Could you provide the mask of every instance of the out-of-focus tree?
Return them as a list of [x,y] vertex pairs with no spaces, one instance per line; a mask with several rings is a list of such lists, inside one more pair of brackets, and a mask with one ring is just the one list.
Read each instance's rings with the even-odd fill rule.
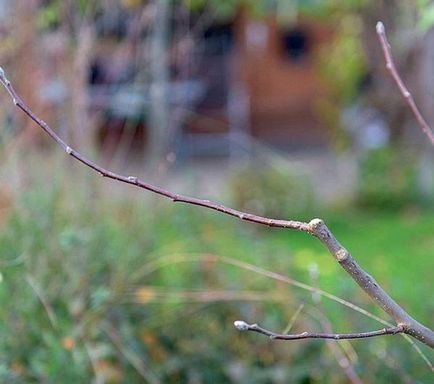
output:
[[63,32],[61,39],[66,37],[64,51],[63,68],[61,75],[69,91],[68,98],[68,108],[64,109],[66,125],[66,135],[74,144],[83,147],[90,146],[93,142],[94,134],[92,130],[93,124],[87,108],[87,86],[96,35],[95,26],[93,22],[95,15],[100,12],[104,2],[100,1],[68,1],[50,0],[43,2],[39,10],[38,21],[40,30],[48,34],[58,31]]
[[[136,81],[150,85],[149,106],[146,113],[148,126],[147,153],[151,163],[155,164],[166,158],[180,125],[179,114],[170,103],[171,53],[182,46],[184,61],[190,60],[201,33],[212,23],[235,18],[240,11],[248,12],[254,17],[276,17],[279,23],[290,24],[306,17],[314,17],[326,19],[334,29],[336,37],[320,55],[319,66],[328,80],[331,97],[318,106],[318,111],[330,126],[339,126],[339,114],[343,107],[357,98],[381,111],[391,128],[394,139],[401,137],[409,121],[396,93],[390,91],[393,86],[384,74],[383,66],[371,27],[380,18],[384,20],[392,36],[400,41],[400,49],[395,53],[399,69],[415,88],[415,95],[421,105],[427,111],[429,120],[434,120],[430,115],[429,101],[424,95],[428,95],[426,79],[430,78],[429,49],[421,53],[415,38],[428,29],[432,22],[433,6],[426,0],[410,3],[403,0],[382,1],[364,0],[301,0],[297,1],[281,0],[227,0],[223,1],[211,0],[150,1],[134,0],[112,1],[70,1],[50,0],[39,3],[35,0],[35,8],[40,12],[29,12],[39,20],[37,26],[44,31],[62,30],[67,38],[65,51],[67,57],[63,71],[69,91],[69,100],[65,109],[70,142],[85,146],[92,142],[94,121],[88,113],[86,88],[93,54],[98,39],[95,22],[105,15],[115,14],[136,15],[136,32],[128,32],[124,38],[134,45],[135,36],[147,36],[135,54],[138,73]],[[189,44],[185,44],[185,40],[173,35],[176,31],[176,17],[181,11],[188,15],[182,22],[188,22]],[[411,28],[419,17],[420,30],[415,31]],[[36,37],[36,28],[32,33],[19,35]],[[426,42],[429,47],[430,31],[426,35]],[[27,66],[37,60],[27,60]],[[189,75],[187,70],[184,74],[187,79]],[[29,29],[32,22],[26,22]],[[34,100],[29,94],[28,100]]]
[[[431,1],[424,0],[409,2],[404,0],[376,1],[371,0],[333,1],[299,2],[301,14],[326,15],[329,22],[334,26],[335,38],[320,54],[318,64],[324,79],[329,85],[331,98],[322,101],[318,109],[320,114],[330,126],[337,128],[338,143],[344,139],[343,131],[339,129],[342,109],[351,104],[356,103],[375,108],[382,115],[391,131],[392,141],[397,142],[404,140],[418,141],[419,135],[406,134],[408,127],[412,127],[414,123],[406,110],[402,108],[402,101],[399,94],[393,90],[395,86],[385,74],[386,70],[382,58],[382,53],[376,39],[375,32],[372,27],[379,20],[384,20],[392,40],[397,42],[395,57],[400,72],[409,84],[419,104],[430,121],[434,121],[431,111],[428,88],[432,88],[429,79],[434,78],[434,69],[430,64],[430,28],[434,22],[434,8]],[[414,28],[419,23],[419,28]]]
[[[17,85],[25,98],[36,105],[40,106],[36,93],[37,85],[40,85],[40,72],[38,62],[38,57],[37,46],[34,42],[37,32],[37,24],[34,16],[40,4],[40,0],[30,0],[27,2],[14,2],[12,11],[14,15],[15,22],[11,25],[10,38],[13,39],[15,48],[13,52],[9,52],[10,56],[14,56],[15,62],[15,67],[19,69],[18,83]],[[23,134],[30,140],[35,139],[35,132],[26,121],[20,119],[20,125],[24,127]]]

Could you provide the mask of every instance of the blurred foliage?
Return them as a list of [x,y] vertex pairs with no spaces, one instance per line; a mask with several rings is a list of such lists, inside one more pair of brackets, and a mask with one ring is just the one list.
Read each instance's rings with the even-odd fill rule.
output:
[[269,217],[282,218],[287,218],[297,216],[311,212],[314,208],[314,196],[312,187],[306,177],[294,171],[282,166],[260,166],[252,164],[233,173],[231,179],[228,183],[229,193],[233,201],[233,205],[244,211],[251,212]]
[[[0,294],[2,304],[0,381],[13,383],[32,382],[90,382],[94,376],[105,382],[224,383],[347,382],[324,341],[288,343],[273,342],[260,335],[237,333],[232,326],[233,321],[240,318],[282,331],[301,304],[305,305],[294,325],[293,332],[319,328],[317,310],[309,294],[255,273],[220,262],[209,255],[219,255],[246,262],[310,283],[309,272],[313,264],[318,266],[320,287],[352,300],[368,309],[378,313],[356,286],[338,267],[320,244],[304,234],[258,227],[194,207],[171,205],[167,202],[146,204],[139,193],[136,198],[106,199],[92,183],[85,188],[80,187],[80,177],[76,174],[74,183],[53,180],[44,186],[32,185],[31,191],[16,195],[0,236],[1,273]],[[434,310],[428,299],[433,246],[431,231],[433,221],[431,213],[421,213],[369,216],[359,213],[349,212],[338,216],[325,213],[324,219],[367,269],[376,273],[377,278],[422,321],[429,321]],[[352,342],[356,354],[355,369],[366,382],[398,382],[403,372],[422,381],[430,372],[406,342],[399,337]],[[324,311],[335,329],[342,332],[378,328],[378,324],[332,302],[324,301]],[[228,301],[212,298],[212,292],[225,292],[239,297]],[[405,263],[410,252],[418,263]],[[384,356],[391,360],[399,370],[385,363]],[[252,294],[261,295],[262,299],[250,300]],[[256,185],[247,180],[244,189]],[[193,299],[199,293],[205,296],[203,300]],[[291,189],[292,178],[284,188]],[[393,255],[393,264],[386,258]]]
[[214,9],[219,15],[232,16],[242,7],[247,10],[252,14],[260,17],[272,13],[277,13],[278,17],[280,12],[292,12],[295,14],[306,14],[317,17],[331,14],[337,10],[356,10],[370,2],[367,0],[258,0],[184,0],[187,6],[194,10],[203,10],[206,6]]
[[419,15],[419,28],[424,32],[425,32],[433,26],[434,26],[434,2],[431,0],[418,0],[417,3]]
[[[287,362],[288,357],[295,362],[311,358],[322,345],[296,347],[297,353],[286,354],[287,347],[269,344],[267,339],[254,339],[236,334],[231,324],[239,316],[257,316],[272,325],[278,326],[279,314],[292,307],[285,295],[277,302],[254,304],[248,302],[222,303],[187,303],[183,300],[165,300],[163,295],[158,301],[134,295],[150,286],[164,287],[164,291],[223,289],[269,293],[271,297],[282,288],[264,279],[252,279],[251,275],[221,266],[212,261],[178,264],[175,257],[183,252],[193,258],[196,249],[215,254],[230,246],[236,254],[251,240],[220,236],[226,225],[213,219],[200,221],[201,214],[192,214],[188,209],[160,211],[156,220],[146,207],[122,203],[118,206],[111,205],[106,212],[91,207],[94,202],[81,200],[82,211],[78,212],[76,195],[74,204],[61,190],[32,192],[24,196],[19,209],[13,213],[0,242],[4,279],[0,291],[3,304],[1,353],[4,357],[1,381],[20,382],[36,381],[73,383],[98,375],[108,382],[162,382],[166,383],[223,382],[267,382],[280,371],[278,377],[309,378],[311,368],[303,363],[294,371]],[[152,268],[153,261],[164,261],[168,262],[165,268]],[[330,361],[317,364],[326,369]]]
[[344,107],[354,102],[360,93],[360,87],[366,73],[363,47],[360,35],[363,21],[357,14],[351,13],[344,14],[336,25],[335,36],[329,44],[324,45],[321,51],[317,55],[317,67],[320,74],[321,78],[327,89],[327,97],[323,97],[317,102],[316,110],[320,118],[329,128],[333,137],[333,143],[336,149],[344,149],[349,145],[347,136],[341,126],[341,114]]
[[104,2],[100,0],[86,1],[88,0],[80,0],[72,2],[67,2],[59,0],[46,0],[42,5],[38,13],[38,27],[43,30],[46,29],[52,29],[58,27],[62,20],[72,24],[77,21],[77,18],[82,19],[93,16],[105,6]]
[[365,207],[389,209],[399,209],[406,205],[417,202],[417,170],[416,159],[397,148],[387,147],[388,148],[377,149],[369,151],[365,154],[360,164],[360,171],[358,198],[358,202],[361,206]]
[[356,15],[350,15],[343,16],[337,26],[336,37],[331,44],[326,45],[320,54],[318,65],[324,79],[330,87],[328,89],[332,98],[341,106],[346,103],[353,101],[358,94],[359,90],[359,86],[365,73],[364,56],[363,46],[360,40],[360,36],[362,25],[362,20]]
[[[369,3],[369,0],[171,0],[174,5],[182,3],[189,9],[194,12],[202,12],[208,9],[213,11],[215,17],[224,18],[233,18],[241,8],[246,9],[252,16],[261,17],[271,14],[277,14],[277,16],[287,16],[291,19],[300,14],[306,14],[312,16],[318,17],[330,15],[336,12],[349,11],[354,11]],[[49,28],[57,25],[66,12],[81,17],[94,14],[99,11],[117,6],[127,10],[135,11],[136,9],[150,3],[143,0],[119,0],[113,3],[97,0],[91,1],[81,0],[70,3],[58,0],[44,0],[39,16],[39,23],[42,28]]]

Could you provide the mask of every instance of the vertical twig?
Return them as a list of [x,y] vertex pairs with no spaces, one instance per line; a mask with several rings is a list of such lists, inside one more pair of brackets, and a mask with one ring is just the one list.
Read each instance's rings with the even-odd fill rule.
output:
[[384,24],[380,21],[376,24],[376,30],[383,52],[386,63],[386,67],[393,79],[397,85],[401,94],[410,108],[412,112],[415,117],[418,124],[422,131],[428,138],[432,145],[434,145],[434,133],[431,128],[426,121],[419,110],[411,94],[401,78],[396,68],[392,55],[389,43],[386,36]]

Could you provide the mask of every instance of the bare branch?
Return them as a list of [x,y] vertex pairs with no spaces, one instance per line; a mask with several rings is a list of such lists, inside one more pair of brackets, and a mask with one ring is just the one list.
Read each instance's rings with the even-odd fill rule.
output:
[[10,82],[6,77],[4,71],[0,67],[0,80],[11,96],[15,104],[49,135],[65,152],[83,164],[105,177],[142,188],[168,198],[175,202],[180,202],[200,206],[221,212],[251,222],[272,227],[296,229],[317,237],[329,250],[342,267],[359,285],[366,294],[397,322],[398,326],[403,328],[403,332],[414,337],[434,349],[434,332],[421,324],[414,319],[401,307],[378,285],[373,278],[360,267],[350,254],[336,239],[321,219],[314,219],[308,223],[298,221],[273,219],[242,212],[210,201],[172,193],[156,186],[147,183],[134,176],[124,176],[101,167],[67,145],[57,134],[53,129],[35,114],[31,110],[16,93]]
[[264,328],[256,324],[249,324],[240,320],[234,322],[234,327],[240,331],[249,331],[256,332],[277,340],[290,340],[313,339],[330,339],[339,340],[358,339],[389,335],[394,335],[405,332],[404,327],[399,325],[395,327],[385,328],[379,330],[367,332],[339,334],[331,333],[319,333],[305,332],[298,334],[279,334]]
[[242,212],[207,200],[195,198],[179,194],[171,193],[171,192],[145,182],[134,176],[127,176],[121,175],[101,167],[67,145],[47,123],[34,114],[31,110],[20,98],[5,75],[3,70],[0,66],[0,80],[11,96],[15,105],[17,106],[37,124],[68,154],[77,160],[105,177],[142,188],[168,198],[175,202],[180,202],[200,206],[221,212],[238,218],[247,221],[272,227],[288,228],[301,230],[307,232],[309,228],[307,223],[298,221],[273,219]]
[[382,289],[372,276],[371,276],[361,268],[352,256],[337,240],[322,220],[318,219],[314,219],[309,224],[311,227],[311,233],[315,236],[325,245],[341,266],[373,301],[378,305],[395,320],[397,324],[404,327],[404,332],[412,336],[433,348],[434,348],[434,332],[430,329],[421,324],[414,319],[398,304]]
[[376,24],[376,30],[379,40],[381,44],[384,56],[386,63],[386,68],[390,73],[393,79],[397,85],[403,97],[410,108],[412,112],[415,117],[418,124],[423,132],[427,136],[433,146],[434,144],[434,133],[422,115],[415,103],[413,97],[404,83],[399,74],[396,68],[392,55],[389,43],[386,36],[384,24],[380,21]]

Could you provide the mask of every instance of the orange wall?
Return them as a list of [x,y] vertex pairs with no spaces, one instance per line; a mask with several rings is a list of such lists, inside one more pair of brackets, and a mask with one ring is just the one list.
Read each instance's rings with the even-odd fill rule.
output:
[[318,119],[315,112],[315,105],[319,98],[325,96],[325,91],[318,76],[314,61],[314,57],[318,48],[323,44],[331,39],[332,35],[329,27],[315,23],[304,22],[301,24],[309,34],[309,54],[298,61],[293,61],[285,54],[278,24],[273,18],[265,21],[255,21],[242,14],[236,24],[236,60],[237,66],[236,75],[245,86],[250,96],[252,134],[259,137],[275,136],[279,137],[315,139],[324,139],[328,134]]

